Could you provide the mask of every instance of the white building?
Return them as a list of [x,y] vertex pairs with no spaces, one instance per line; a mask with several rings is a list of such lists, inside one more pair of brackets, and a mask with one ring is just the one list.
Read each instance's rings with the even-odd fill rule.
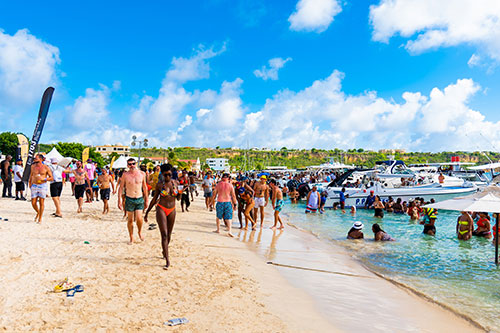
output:
[[115,145],[104,145],[100,146],[95,146],[96,152],[98,152],[105,157],[109,155],[114,152],[121,156],[125,156],[126,157],[130,156],[130,148],[129,146]]
[[228,171],[229,169],[228,159],[224,158],[207,158],[206,160],[206,164],[212,169],[216,171]]

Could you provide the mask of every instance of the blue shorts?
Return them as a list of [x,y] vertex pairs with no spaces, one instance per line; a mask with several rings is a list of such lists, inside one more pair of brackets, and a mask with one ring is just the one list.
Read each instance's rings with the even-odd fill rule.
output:
[[205,198],[211,198],[212,196],[212,192],[205,192],[204,195]]
[[275,207],[275,211],[281,212],[282,208],[283,208],[283,204],[284,204],[283,200],[279,199],[276,202]]
[[231,202],[217,202],[216,207],[216,215],[218,219],[231,220],[232,220],[233,216],[233,207]]

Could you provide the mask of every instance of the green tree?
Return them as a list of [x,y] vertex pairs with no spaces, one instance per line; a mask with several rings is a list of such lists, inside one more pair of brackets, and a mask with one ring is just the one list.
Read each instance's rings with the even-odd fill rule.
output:
[[0,133],[0,152],[5,155],[10,155],[14,158],[16,158],[16,153],[18,145],[18,139],[16,134],[11,132],[2,132],[4,133]]
[[[59,142],[53,146],[52,144],[51,150],[54,146],[59,152],[59,153],[65,157],[71,157],[78,160],[82,160],[82,152],[87,147],[80,143],[67,143]],[[89,156],[93,161],[97,162],[100,167],[104,166],[106,164],[104,159],[100,153],[95,150],[92,146],[89,150]]]

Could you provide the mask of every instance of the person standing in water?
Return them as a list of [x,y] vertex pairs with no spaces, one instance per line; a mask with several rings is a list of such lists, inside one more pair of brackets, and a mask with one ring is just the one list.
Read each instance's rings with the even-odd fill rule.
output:
[[473,225],[474,223],[472,218],[468,212],[462,211],[461,213],[462,215],[458,217],[457,222],[456,230],[458,239],[461,240],[468,240],[471,238],[473,230]]
[[381,218],[385,217],[384,216],[384,213],[383,208],[384,210],[384,205],[381,201],[379,195],[375,196],[375,200],[373,204],[374,210],[374,217]]
[[308,194],[306,198],[307,204],[306,208],[305,213],[315,213],[318,209],[320,205],[320,196],[317,191],[317,187],[313,186],[311,191]]
[[271,199],[274,210],[274,225],[270,228],[272,229],[276,229],[277,227],[278,222],[280,223],[280,227],[277,229],[284,229],[284,225],[279,215],[282,209],[284,203],[283,200],[283,195],[281,189],[279,188],[275,179],[271,179],[269,184],[270,184],[272,191]]
[[[423,233],[428,235],[433,236],[436,234],[436,229],[435,224],[437,217],[438,213],[436,209],[432,208],[424,207],[426,208],[423,208],[424,215],[422,223],[424,226]],[[431,199],[431,203],[435,203],[434,199]]]
[[264,208],[267,206],[269,198],[269,188],[266,183],[268,178],[264,175],[262,175],[259,182],[255,182],[253,188],[255,195],[255,199],[254,214],[253,216],[256,223],[257,221],[257,217],[260,209],[260,226],[262,229],[264,220]]
[[169,251],[168,247],[170,242],[173,229],[175,222],[176,213],[175,209],[176,205],[175,201],[180,199],[180,194],[177,181],[172,179],[172,166],[169,164],[163,164],[160,169],[163,177],[163,181],[158,181],[156,188],[154,190],[154,195],[145,214],[144,219],[148,223],[148,214],[156,204],[156,218],[160,231],[163,257],[166,262],[164,269],[168,269],[170,266]]
[[474,236],[482,237],[487,238],[491,238],[491,224],[490,222],[488,213],[484,212],[480,212],[479,214],[479,218],[476,223],[477,223],[477,228],[473,233]]
[[53,180],[52,174],[48,166],[42,164],[40,154],[37,154],[34,159],[31,167],[31,171],[29,181],[29,187],[31,190],[31,200],[32,206],[36,212],[35,220],[37,223],[41,223],[44,210],[44,202],[48,192],[48,182]]

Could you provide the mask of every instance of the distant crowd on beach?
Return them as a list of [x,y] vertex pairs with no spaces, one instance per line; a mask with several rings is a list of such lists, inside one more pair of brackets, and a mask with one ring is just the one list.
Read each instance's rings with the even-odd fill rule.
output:
[[[53,218],[62,218],[60,197],[65,184],[69,184],[77,203],[77,213],[83,213],[85,203],[103,200],[103,215],[110,212],[109,201],[111,195],[117,195],[118,207],[126,217],[130,244],[134,244],[134,221],[139,239],[143,241],[143,222],[148,223],[149,212],[156,207],[156,222],[148,225],[149,230],[159,228],[166,270],[170,265],[168,250],[176,215],[176,201],[180,201],[181,212],[189,212],[190,203],[199,195],[198,188],[201,184],[206,210],[215,211],[216,234],[221,232],[220,226],[223,221],[228,236],[232,237],[232,220],[235,211],[239,222],[239,228],[245,230],[264,227],[265,207],[271,206],[273,213],[272,229],[284,229],[284,224],[280,215],[287,197],[293,205],[304,199],[306,204],[305,214],[324,213],[328,192],[318,190],[318,183],[330,183],[340,176],[336,172],[319,174],[303,172],[291,175],[240,172],[234,176],[224,172],[179,170],[169,164],[148,168],[145,164],[139,165],[134,157],[127,159],[127,169],[116,170],[99,166],[90,159],[84,162],[75,159],[66,167],[60,166],[57,159],[46,160],[44,154],[37,154],[33,159],[28,185],[32,207],[36,213],[34,221],[42,224],[46,198],[51,196],[54,206]],[[421,197],[407,202],[389,197],[385,202],[371,190],[361,208],[374,211],[374,217],[383,219],[385,213],[406,214],[413,220],[423,224],[423,233],[432,236],[436,235],[436,222],[439,211],[424,206],[435,201],[426,202]],[[3,186],[2,197],[25,201],[26,187],[23,179],[24,167],[20,158],[13,163],[11,155],[0,163],[0,173]],[[481,212],[477,213],[462,212],[457,221],[456,231],[458,239],[467,240],[474,236],[492,238],[489,214]],[[353,183],[346,182],[341,189],[338,202],[334,202],[331,208],[346,213],[346,188],[358,187],[362,184],[358,181]],[[378,223],[374,223],[371,228],[376,241],[395,241]],[[357,220],[347,233],[347,239],[364,239],[363,223]],[[350,206],[350,213],[356,216],[356,206]],[[15,183],[15,197],[11,194]]]

